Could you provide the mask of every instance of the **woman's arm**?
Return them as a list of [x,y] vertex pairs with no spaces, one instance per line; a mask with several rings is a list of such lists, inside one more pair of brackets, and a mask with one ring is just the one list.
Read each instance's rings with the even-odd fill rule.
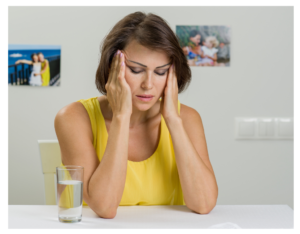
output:
[[14,63],[16,64],[23,63],[30,65],[33,65],[33,62],[32,61],[23,59],[24,60],[18,60]]
[[96,151],[93,146],[93,135],[90,120],[87,111],[81,103],[75,102],[61,109],[56,116],[55,121],[55,130],[60,144],[62,161],[64,165],[78,165],[84,167],[83,196],[84,200],[97,215],[103,218],[114,218],[118,207],[121,200],[125,184],[127,168],[128,150],[129,125],[130,119],[122,116],[113,118],[110,127],[106,149],[100,164]]
[[196,212],[202,214],[207,214],[215,207],[218,195],[218,187],[212,166],[209,159],[203,126],[201,118],[197,111],[184,105],[181,105],[181,112],[180,117],[173,118],[166,122],[171,135],[175,154],[178,171],[186,205],[187,207]]
[[200,115],[194,109],[181,105],[181,114],[178,113],[178,83],[176,73],[176,67],[172,66],[169,70],[165,88],[161,104],[161,112],[166,122],[168,128],[171,135],[176,161],[180,181],[184,197],[184,200],[188,208],[198,213],[209,213],[216,204],[218,193],[218,188],[212,167],[209,160],[204,131]]
[[201,58],[203,58],[203,52],[200,45],[198,45],[196,50],[198,55],[200,55]]

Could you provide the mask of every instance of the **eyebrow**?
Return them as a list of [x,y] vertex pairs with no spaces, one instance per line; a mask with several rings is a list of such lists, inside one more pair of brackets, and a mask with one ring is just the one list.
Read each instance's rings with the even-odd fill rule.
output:
[[[135,63],[141,66],[146,67],[147,67],[147,66],[137,62],[129,60],[128,58],[127,60],[133,63]],[[155,67],[157,68],[161,68],[171,64],[172,63],[169,63],[161,66]]]

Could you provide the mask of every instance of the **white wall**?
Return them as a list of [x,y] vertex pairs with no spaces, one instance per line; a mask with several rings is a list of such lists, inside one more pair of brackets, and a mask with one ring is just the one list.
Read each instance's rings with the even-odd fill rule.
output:
[[44,187],[37,142],[38,139],[56,139],[54,127],[54,116],[64,106],[75,101],[100,95],[95,86],[95,74],[100,55],[99,44],[115,23],[128,14],[139,10],[158,14],[166,20],[175,32],[175,25],[232,25],[231,66],[223,68],[203,67],[192,67],[192,81],[187,91],[178,97],[181,102],[196,109],[202,117],[206,135],[210,158],[216,175],[219,188],[218,204],[287,204],[293,208],[293,140],[262,141],[238,141],[234,139],[234,117],[241,116],[250,117],[293,117],[293,7],[9,7],[9,44],[47,44],[61,45],[61,87],[9,87],[9,204],[44,204]]

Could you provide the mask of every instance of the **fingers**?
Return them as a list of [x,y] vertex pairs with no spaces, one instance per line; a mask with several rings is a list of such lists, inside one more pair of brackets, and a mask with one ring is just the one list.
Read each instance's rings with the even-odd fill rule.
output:
[[118,54],[116,56],[115,71],[114,77],[113,78],[113,82],[117,83],[119,81],[117,81],[119,74],[120,70],[121,58],[123,56],[120,50],[118,50]]
[[173,63],[172,67],[173,73],[173,84],[175,88],[178,84],[177,83],[177,78],[176,73],[175,66]]
[[118,56],[120,51],[118,50],[114,56],[113,61],[111,66],[112,68],[111,73],[112,73],[110,78],[109,85],[111,82],[115,82],[115,77],[117,73],[117,71],[119,60],[119,56]]
[[167,84],[168,87],[172,87],[173,82],[174,78],[174,64],[172,64],[169,70]]
[[109,78],[105,86],[105,87],[108,92],[109,86],[111,86],[111,85],[115,87],[118,86],[120,86],[120,84],[124,84],[124,81],[126,84],[125,77],[125,58],[124,53],[122,53],[119,49],[116,54],[115,54],[112,62],[111,69],[110,73]]
[[115,55],[117,56],[117,59],[115,71],[116,72],[113,78],[113,83],[114,81],[116,85],[118,83],[122,80],[119,79],[123,77],[120,77],[121,67],[121,63],[124,62],[124,53],[121,52],[123,51],[119,51],[119,54]]
[[125,80],[125,57],[123,53],[121,53],[119,67],[119,71],[118,78],[121,83],[123,83]]
[[175,67],[174,63],[173,63],[169,70],[167,81],[167,86],[166,88],[170,89],[174,89],[176,93],[178,90],[178,86],[176,74]]
[[173,81],[176,82],[177,82],[176,70],[175,69],[175,64],[173,63],[172,67],[173,77]]

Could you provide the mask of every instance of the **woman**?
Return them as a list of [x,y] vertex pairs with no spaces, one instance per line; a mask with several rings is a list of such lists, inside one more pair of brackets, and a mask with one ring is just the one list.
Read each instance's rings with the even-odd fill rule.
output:
[[49,62],[48,60],[44,58],[44,56],[42,52],[39,52],[38,55],[39,62],[41,63],[41,69],[42,69],[40,73],[41,73],[42,79],[43,81],[42,86],[49,86],[50,77],[50,73]]
[[19,60],[15,62],[15,64],[24,63],[30,65],[32,65],[32,71],[29,80],[29,84],[32,86],[41,86],[43,81],[41,75],[41,63],[39,62],[38,55],[35,53],[34,52],[31,56],[32,61],[28,60]]
[[[101,49],[101,59],[96,74],[96,86],[103,96],[79,100],[68,105],[60,110],[55,119],[55,128],[60,146],[63,165],[78,165],[84,167],[83,197],[83,205],[87,205],[99,216],[105,218],[114,218],[119,205],[185,205],[193,211],[199,213],[209,213],[215,206],[218,194],[218,190],[215,176],[208,155],[203,127],[200,116],[197,111],[178,102],[178,93],[184,90],[190,81],[191,73],[185,56],[174,33],[164,20],[158,16],[150,13],[136,12],[127,16],[117,23],[105,39]],[[66,190],[65,199],[69,196]]]
[[191,66],[197,66],[197,63],[202,60],[201,59],[200,54],[201,56],[203,52],[202,52],[200,44],[201,39],[201,35],[199,31],[197,30],[191,30],[189,34],[189,40],[188,45],[182,48],[184,53],[187,57],[188,61],[188,64]]

